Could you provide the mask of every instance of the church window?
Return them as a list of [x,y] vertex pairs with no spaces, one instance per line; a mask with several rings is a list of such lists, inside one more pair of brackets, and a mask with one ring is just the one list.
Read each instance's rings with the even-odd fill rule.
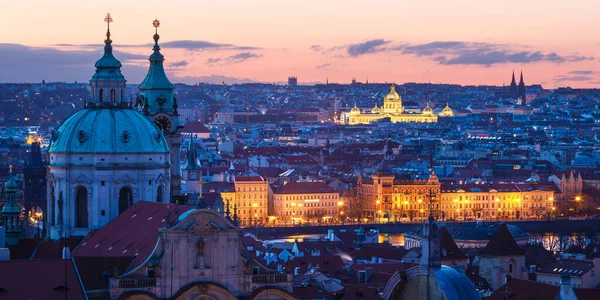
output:
[[105,186],[105,182],[103,179],[101,182],[101,186]]
[[76,227],[83,228],[88,227],[88,192],[86,188],[82,187],[78,187],[76,190],[76,202],[75,200],[76,208]]
[[104,93],[103,89],[100,89],[99,92],[99,101],[102,102],[104,101]]
[[116,98],[116,93],[114,89],[111,89],[110,94],[110,98],[111,102],[115,102]]
[[126,186],[122,188],[121,189],[119,193],[119,201],[118,206],[119,210],[119,214],[123,213],[127,209],[132,206],[132,192],[130,187]]
[[513,265],[511,264],[509,264],[509,273],[512,273],[513,271]]
[[148,182],[148,185],[152,185],[152,181],[150,179]]

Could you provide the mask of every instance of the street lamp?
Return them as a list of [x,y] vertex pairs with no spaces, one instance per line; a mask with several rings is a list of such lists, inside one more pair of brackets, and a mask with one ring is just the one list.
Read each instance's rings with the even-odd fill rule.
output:
[[575,214],[576,216],[578,212],[577,207],[579,204],[577,203],[581,203],[582,199],[581,196],[576,196],[575,199]]

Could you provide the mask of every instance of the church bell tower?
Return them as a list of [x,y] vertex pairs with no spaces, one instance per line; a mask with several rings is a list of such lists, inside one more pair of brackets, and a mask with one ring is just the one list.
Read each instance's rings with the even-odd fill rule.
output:
[[146,77],[139,86],[140,94],[137,103],[146,117],[152,121],[162,130],[168,145],[170,152],[171,173],[170,184],[170,193],[171,197],[181,195],[181,180],[180,159],[179,154],[181,143],[181,135],[180,130],[183,126],[180,122],[177,107],[177,101],[173,85],[166,76],[163,65],[164,57],[160,51],[160,47],[158,43],[160,37],[156,31],[160,25],[159,20],[154,20],[152,24],[155,28],[153,52],[149,57],[150,67]]

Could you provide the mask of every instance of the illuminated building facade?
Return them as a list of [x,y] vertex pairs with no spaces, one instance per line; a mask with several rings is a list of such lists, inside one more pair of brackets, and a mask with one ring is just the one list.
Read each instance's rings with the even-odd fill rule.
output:
[[222,192],[221,195],[225,207],[229,207],[232,216],[236,216],[240,226],[248,226],[266,223],[268,220],[268,204],[269,186],[267,181],[262,176],[235,176],[234,181],[235,192]]
[[394,84],[392,85],[389,92],[384,98],[382,107],[375,106],[370,113],[363,112],[355,105],[350,111],[341,116],[341,123],[352,125],[373,123],[385,118],[389,118],[392,123],[405,122],[432,123],[438,122],[438,117],[452,117],[454,114],[448,105],[446,106],[440,114],[436,115],[431,107],[428,105],[419,113],[410,113],[406,112],[403,106],[401,96],[396,92]]
[[369,178],[359,177],[357,186],[358,194],[364,208],[363,215],[375,222],[408,222],[425,220],[429,213],[431,203],[432,214],[439,219],[446,220],[453,219],[459,221],[482,219],[536,219],[553,217],[556,212],[555,199],[556,186],[551,183],[547,184],[535,183],[520,184],[510,183],[484,184],[441,184],[433,172],[428,180],[397,180],[394,175],[388,175],[379,173]]
[[273,197],[275,221],[281,223],[301,224],[307,222],[316,223],[333,221],[343,215],[344,203],[340,202],[339,193],[324,182],[291,182],[274,191]]

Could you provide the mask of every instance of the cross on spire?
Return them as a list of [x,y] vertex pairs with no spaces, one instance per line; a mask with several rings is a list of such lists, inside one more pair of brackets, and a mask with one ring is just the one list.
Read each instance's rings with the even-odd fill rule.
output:
[[10,173],[12,174],[13,170],[13,166],[11,163],[9,166]]
[[157,30],[160,25],[160,21],[157,19],[155,19],[152,23],[153,27],[155,27],[155,33],[157,33]]
[[111,17],[110,13],[107,13],[107,14],[104,20],[107,24],[109,30],[110,28],[110,23],[114,22],[113,21],[112,17]]

